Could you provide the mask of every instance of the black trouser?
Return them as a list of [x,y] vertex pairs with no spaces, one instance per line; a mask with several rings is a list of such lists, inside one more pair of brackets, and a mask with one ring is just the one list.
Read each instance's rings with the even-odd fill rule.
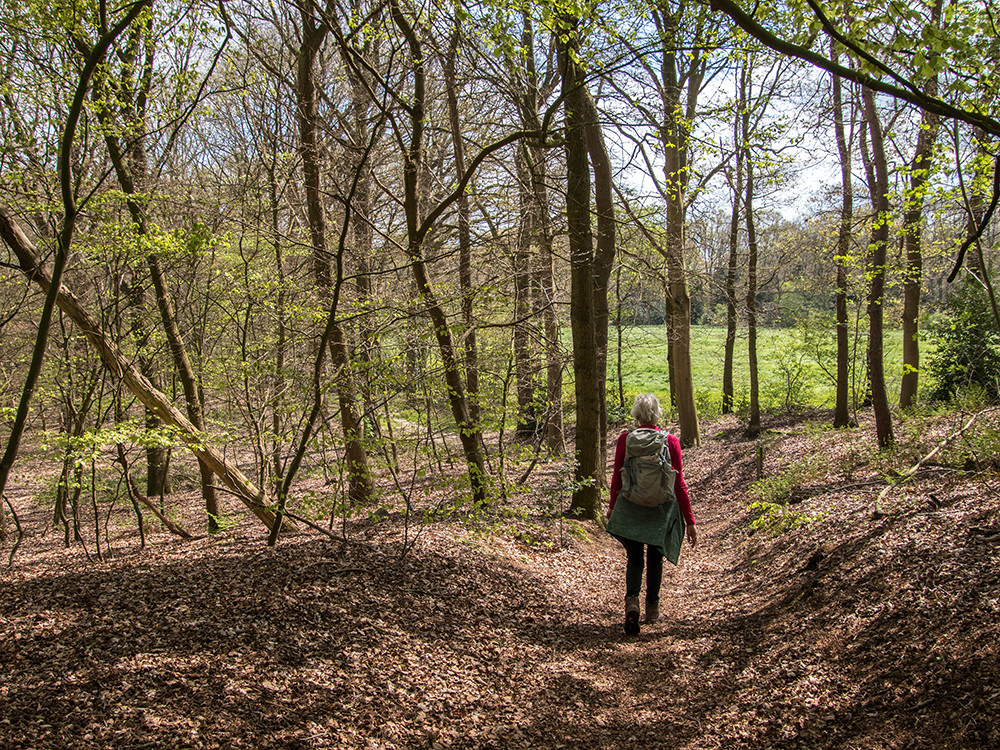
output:
[[641,590],[644,567],[646,571],[646,602],[657,603],[659,599],[663,567],[663,555],[657,547],[633,540],[615,536],[625,548],[627,556],[626,579],[626,597],[633,596],[638,597]]

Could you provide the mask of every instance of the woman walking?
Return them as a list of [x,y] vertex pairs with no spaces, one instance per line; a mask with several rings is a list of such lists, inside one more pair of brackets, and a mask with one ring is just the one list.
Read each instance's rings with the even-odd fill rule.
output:
[[[659,423],[662,418],[660,403],[654,394],[647,393],[637,396],[631,412],[637,427],[622,434],[617,441],[611,486],[607,530],[624,545],[626,554],[625,632],[630,635],[638,634],[640,614],[639,600],[645,568],[646,589],[645,596],[646,623],[655,623],[659,618],[659,598],[664,556],[676,565],[684,537],[693,547],[698,541],[687,488],[683,477],[680,444],[676,436],[660,431]],[[647,457],[643,467],[647,470],[656,463],[648,459],[665,451],[669,456],[669,466],[657,467],[656,472],[663,471],[664,483],[673,475],[673,492],[657,499],[646,498],[648,484],[637,478],[638,458]]]

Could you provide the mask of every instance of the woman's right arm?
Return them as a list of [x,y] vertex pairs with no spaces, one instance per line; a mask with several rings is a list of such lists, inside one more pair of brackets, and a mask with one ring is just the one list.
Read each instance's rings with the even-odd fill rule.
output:
[[622,486],[621,471],[624,461],[627,432],[621,435],[617,440],[613,468],[613,472],[610,489],[610,500],[607,514],[609,518],[617,501],[619,492]]

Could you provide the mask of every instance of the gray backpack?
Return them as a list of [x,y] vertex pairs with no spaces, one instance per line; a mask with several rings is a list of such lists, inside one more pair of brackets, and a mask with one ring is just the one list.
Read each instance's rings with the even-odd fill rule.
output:
[[667,440],[669,433],[649,428],[637,428],[627,433],[625,449],[625,457],[621,473],[622,485],[620,496],[637,505],[645,507],[655,507],[675,500],[675,484],[676,470],[672,467]]

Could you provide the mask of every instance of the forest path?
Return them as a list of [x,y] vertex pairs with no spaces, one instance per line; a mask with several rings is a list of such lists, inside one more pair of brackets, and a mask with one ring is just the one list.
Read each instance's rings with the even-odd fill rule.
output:
[[[817,432],[790,426],[768,450],[768,469],[775,477],[788,463],[825,451],[831,471],[849,465],[852,491],[835,472],[815,477],[810,496],[787,508],[801,523],[782,534],[749,534],[748,488],[756,477],[755,446],[735,427],[719,428],[707,445],[683,452],[700,543],[683,547],[679,567],[665,566],[660,621],[629,637],[623,631],[625,555],[620,543],[594,526],[578,537],[569,523],[551,520],[552,497],[562,498],[563,467],[547,466],[549,491],[512,498],[493,515],[423,524],[419,543],[400,557],[399,523],[359,524],[350,544],[302,533],[268,548],[257,524],[247,521],[219,536],[180,540],[157,531],[140,550],[123,506],[114,522],[115,556],[87,560],[78,544],[63,550],[58,534],[31,533],[14,566],[0,571],[0,750],[89,750],[100,747],[361,750],[527,750],[649,748],[657,750],[899,750],[1000,747],[1000,545],[1000,491],[979,477],[933,472],[893,494],[884,517],[872,517],[878,467],[853,461],[861,433]],[[29,499],[19,505],[20,520],[35,532],[46,527],[48,510]],[[201,517],[197,492],[183,506],[189,520]]]
[[[732,696],[755,649],[747,631],[758,603],[739,594],[744,584],[737,574],[739,550],[733,541],[734,518],[746,509],[734,496],[746,493],[736,491],[751,462],[749,446],[733,446],[719,471],[719,447],[712,450],[711,465],[703,464],[698,448],[686,453],[685,471],[698,528],[698,545],[684,545],[678,567],[665,562],[661,599],[661,621],[651,625],[643,622],[639,636],[626,636],[623,629],[625,556],[622,546],[606,533],[597,533],[583,549],[549,559],[546,576],[552,583],[566,636],[544,668],[550,671],[552,689],[565,694],[570,714],[546,719],[555,734],[586,747],[623,747],[633,742],[645,747],[680,748],[733,747],[732,725],[739,709]],[[573,709],[590,715],[585,721],[572,720]]]

